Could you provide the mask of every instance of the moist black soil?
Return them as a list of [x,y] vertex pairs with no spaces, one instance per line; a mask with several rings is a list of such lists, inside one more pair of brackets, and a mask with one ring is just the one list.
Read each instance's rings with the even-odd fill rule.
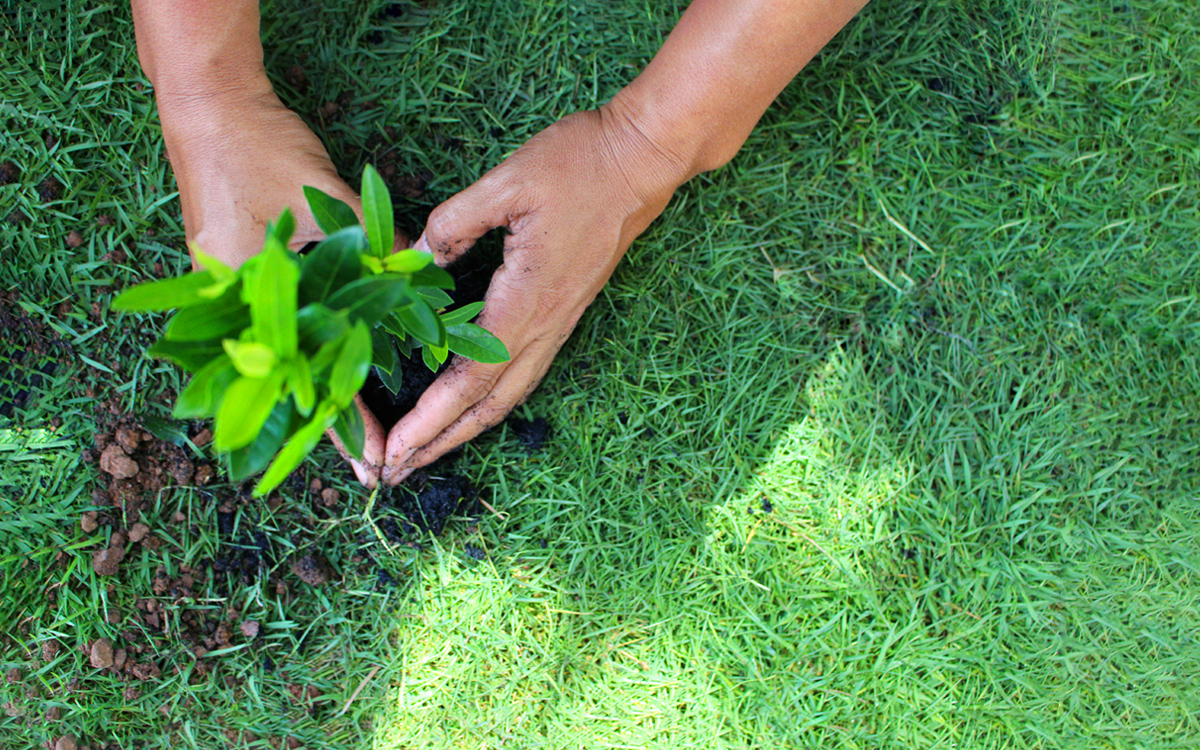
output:
[[[364,401],[386,431],[415,406],[420,397],[441,371],[434,373],[421,362],[419,349],[412,360],[402,360],[403,376],[400,391],[393,394],[376,375],[373,368],[362,391]],[[448,293],[454,300],[454,306],[475,302],[483,299],[497,263],[485,253],[470,253],[447,270],[455,277],[456,288]]]
[[56,331],[42,321],[27,314],[19,303],[19,293],[15,291],[0,291],[0,418],[12,417],[15,410],[25,406],[31,393],[36,392],[57,370],[60,365],[69,363],[75,358],[72,348]]

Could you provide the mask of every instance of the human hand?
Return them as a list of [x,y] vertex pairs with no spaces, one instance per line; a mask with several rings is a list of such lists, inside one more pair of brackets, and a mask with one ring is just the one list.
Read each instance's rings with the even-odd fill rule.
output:
[[685,165],[644,136],[631,117],[613,103],[598,110],[573,114],[542,131],[481,179],[436,208],[415,248],[432,252],[442,266],[464,254],[488,229],[508,227],[503,265],[494,273],[478,323],[499,337],[507,346],[512,359],[504,364],[483,364],[457,357],[388,434],[383,481],[394,484],[497,423],[534,390],[588,305],[592,302],[633,240],[663,211],[675,189],[691,175]]
[[[322,143],[295,113],[284,107],[268,87],[249,88],[205,99],[202,107],[192,108],[186,117],[169,107],[162,109],[164,135],[180,193],[187,239],[206,252],[234,267],[262,249],[266,224],[290,207],[297,226],[289,246],[294,251],[323,238],[304,197],[302,186],[313,186],[345,202],[362,218],[361,198],[339,177]],[[377,418],[356,398],[366,430],[362,460],[352,459],[332,428],[326,433],[366,487],[375,487],[384,461],[385,434]],[[396,250],[408,247],[408,239],[396,233]]]

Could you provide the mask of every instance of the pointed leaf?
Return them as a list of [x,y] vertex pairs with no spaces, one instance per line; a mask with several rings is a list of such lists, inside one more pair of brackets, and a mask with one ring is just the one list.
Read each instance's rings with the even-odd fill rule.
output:
[[403,382],[403,366],[398,366],[391,372],[386,371],[379,367],[376,367],[376,373],[380,380],[393,395],[398,394]]
[[317,302],[324,302],[332,293],[361,278],[363,274],[361,254],[366,247],[366,239],[361,228],[356,225],[338,231],[328,236],[304,257],[299,286],[299,305],[304,306]]
[[422,360],[426,367],[432,372],[436,373],[441,363],[438,362],[430,347],[426,345],[421,347]]
[[350,404],[365,382],[371,365],[372,346],[370,332],[366,324],[360,321],[351,330],[332,368],[329,380],[330,386],[329,398],[340,410]]
[[182,419],[195,418],[205,418],[214,416],[227,388],[239,376],[228,356],[222,355],[212,360],[195,374],[187,386],[179,395],[172,413],[174,417]]
[[281,396],[282,375],[273,372],[270,376],[262,378],[239,377],[227,389],[216,416],[214,435],[214,445],[218,450],[227,452],[250,444],[255,438]]
[[390,373],[400,364],[392,343],[392,336],[380,328],[371,329],[372,357],[372,363]]
[[362,279],[344,287],[329,298],[325,303],[332,309],[345,309],[349,315],[352,322],[363,321],[369,326],[374,326],[382,318],[391,311],[405,298],[409,285],[407,280],[401,276],[381,275]]
[[339,339],[350,330],[349,315],[344,311],[334,311],[322,304],[314,303],[303,308],[297,313],[299,346],[306,352],[314,352],[327,342]]
[[224,352],[221,340],[215,340],[192,342],[180,342],[161,339],[147,349],[147,354],[153,357],[167,359],[173,361],[186,371],[195,373],[215,358],[221,356]]
[[291,426],[297,416],[291,400],[286,400],[276,404],[267,418],[254,441],[247,445],[233,451],[229,455],[229,463],[230,477],[236,481],[242,480],[264,469],[283,444]]
[[316,391],[308,358],[300,352],[293,362],[288,377],[289,386],[299,413],[306,417],[310,415],[316,403]]
[[221,296],[187,308],[180,311],[169,322],[164,335],[166,339],[176,341],[200,341],[234,335],[251,326],[250,309],[241,299],[239,288],[235,285],[229,288]]
[[425,286],[416,288],[418,295],[428,303],[434,309],[440,309],[453,304],[454,300],[444,291],[435,287]]
[[286,249],[295,229],[296,225],[295,220],[290,208],[285,208],[281,214],[275,221],[268,224],[266,232],[267,237],[277,243]]
[[445,270],[434,264],[430,264],[419,271],[412,274],[411,281],[414,287],[428,286],[451,290],[455,289],[455,282],[453,277]]
[[508,350],[501,340],[489,331],[473,323],[462,323],[447,330],[448,348],[457,354],[481,363],[491,364],[509,361],[510,357]]
[[163,311],[202,303],[211,298],[200,294],[201,290],[209,289],[220,283],[210,271],[188,273],[178,277],[137,285],[122,292],[110,305],[113,310],[136,312]]
[[429,305],[422,300],[417,300],[415,304],[396,310],[395,315],[406,330],[423,343],[431,345],[444,347],[446,343],[446,330],[437,315]]
[[323,403],[318,406],[312,419],[296,430],[255,487],[254,496],[261,496],[276,488],[304,459],[316,446],[325,430],[331,425],[336,416],[338,409],[333,403]]
[[443,324],[448,330],[454,326],[468,322],[478,315],[482,311],[484,306],[484,302],[478,301],[464,306],[441,314],[440,317]]
[[406,249],[386,256],[382,261],[383,269],[390,272],[407,273],[413,273],[421,270],[433,262],[435,257],[430,253],[411,249]]
[[310,209],[319,228],[327,235],[331,235],[343,228],[358,225],[358,217],[347,204],[311,186],[304,186],[303,191]]
[[216,280],[221,281],[234,277],[237,271],[213,256],[208,255],[195,243],[188,243],[188,248],[202,270],[211,272]]
[[364,168],[362,184],[362,196],[364,219],[364,226],[366,230],[371,252],[375,256],[382,259],[392,252],[394,241],[393,209],[390,196],[383,180],[370,164]]
[[301,273],[294,255],[278,246],[266,248],[261,256],[262,260],[255,272],[253,297],[249,301],[254,333],[257,340],[271,349],[284,359],[290,359],[295,356],[297,349],[297,285]]
[[341,440],[346,451],[355,459],[362,459],[365,442],[365,426],[357,405],[353,403],[339,412],[334,423],[335,432]]

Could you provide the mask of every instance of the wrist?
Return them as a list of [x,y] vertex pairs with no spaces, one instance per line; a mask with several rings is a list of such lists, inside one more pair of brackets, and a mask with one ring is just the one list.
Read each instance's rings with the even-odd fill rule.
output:
[[155,96],[164,139],[169,149],[185,147],[191,142],[218,137],[225,128],[235,127],[251,113],[265,106],[282,107],[265,72],[241,77],[199,78],[192,76],[168,81],[165,92],[156,87]]
[[669,156],[683,175],[680,184],[701,173],[719,168],[730,161],[740,148],[749,134],[736,129],[723,127],[721,123],[713,121],[713,114],[689,108],[675,93],[670,93],[636,78],[632,83],[621,90],[607,106],[622,113],[657,150]]

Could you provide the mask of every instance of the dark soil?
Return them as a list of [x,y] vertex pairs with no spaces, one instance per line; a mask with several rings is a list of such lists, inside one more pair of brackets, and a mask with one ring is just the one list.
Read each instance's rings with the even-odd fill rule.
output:
[[[420,397],[437,376],[420,362],[420,353],[416,351],[414,360],[403,361],[404,371],[401,388],[398,393],[393,394],[372,371],[361,393],[368,407],[380,421],[385,432],[414,407]],[[448,291],[456,306],[482,300],[485,294],[493,272],[497,266],[496,261],[485,253],[469,254],[448,269],[456,283],[456,289]]]
[[61,367],[77,360],[72,347],[60,334],[40,319],[29,315],[19,303],[19,291],[0,291],[0,366],[0,418],[12,417],[15,410],[25,406],[31,393],[35,392]]
[[548,421],[543,417],[539,417],[529,420],[510,417],[507,421],[508,426],[513,432],[522,446],[531,454],[541,449],[549,436],[550,428]]

